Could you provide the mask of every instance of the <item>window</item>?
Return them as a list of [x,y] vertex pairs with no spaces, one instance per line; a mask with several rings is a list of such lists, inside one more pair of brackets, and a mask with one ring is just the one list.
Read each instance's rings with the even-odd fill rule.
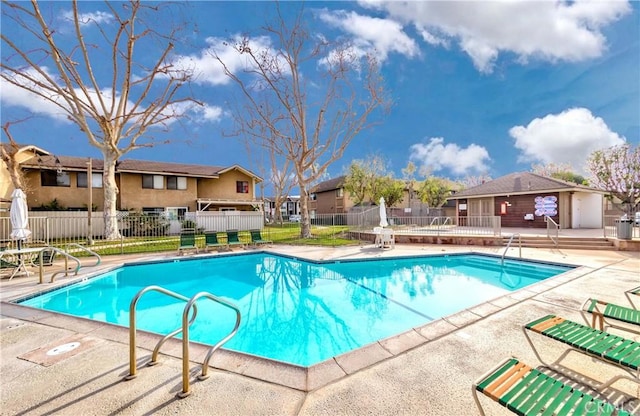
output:
[[[88,186],[87,180],[88,174],[85,172],[77,172],[77,188],[87,188]],[[103,178],[101,173],[92,173],[92,188],[102,188],[102,180]]]
[[184,207],[167,207],[165,213],[167,218],[171,220],[184,220],[184,218],[187,211],[188,213],[188,208]]
[[187,188],[187,177],[169,176],[166,178],[167,182],[167,189],[178,190],[186,190]]
[[143,207],[142,210],[143,214],[145,214],[153,216],[159,216],[164,213],[165,209],[162,207]]
[[164,180],[163,176],[159,175],[154,175],[142,174],[142,189],[164,189]]
[[310,200],[314,201],[317,200],[317,196],[316,193],[311,193],[310,196]]
[[239,193],[249,193],[249,188],[248,181],[237,181],[236,184],[237,189],[236,192]]
[[343,196],[343,188],[340,188],[336,190],[336,194],[338,198],[344,197]]
[[59,172],[52,170],[41,170],[41,186],[70,187],[70,178],[68,172]]

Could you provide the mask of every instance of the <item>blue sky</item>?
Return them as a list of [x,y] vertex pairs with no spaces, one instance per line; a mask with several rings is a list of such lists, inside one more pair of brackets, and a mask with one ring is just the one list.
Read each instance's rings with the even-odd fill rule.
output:
[[[627,142],[637,147],[640,141],[640,3],[620,1],[566,2],[543,1],[531,2],[446,1],[398,2],[380,0],[357,2],[305,2],[305,20],[315,33],[331,38],[348,36],[359,49],[377,54],[394,104],[391,113],[372,129],[361,132],[341,159],[328,170],[328,178],[343,174],[352,159],[363,159],[373,154],[382,155],[398,178],[409,160],[435,175],[455,179],[470,175],[487,175],[495,178],[514,171],[530,170],[532,163],[572,164],[577,172],[584,173],[584,162],[591,151]],[[222,41],[237,34],[263,34],[258,30],[275,11],[274,2],[216,2],[185,3],[171,19],[188,21],[195,27],[185,43],[176,46],[174,59],[196,63],[199,75],[192,87],[194,96],[206,106],[172,133],[182,139],[126,154],[126,158],[228,166],[237,163],[261,175],[259,149],[248,150],[241,140],[221,135],[232,126],[227,102],[232,86],[206,52],[210,47],[220,51]],[[98,149],[91,147],[79,129],[46,104],[2,83],[2,124],[32,115],[31,119],[13,126],[11,132],[20,143],[35,144],[57,155],[101,157]],[[41,6],[63,34],[70,5],[65,2],[46,2]],[[108,11],[101,2],[83,1],[80,9],[106,25],[111,24]],[[294,16],[302,3],[281,2],[285,16]],[[2,32],[13,38],[19,29],[3,17]],[[93,66],[106,70],[108,55]],[[256,38],[256,43],[268,44],[268,39]],[[7,49],[3,44],[2,59],[7,59]],[[230,65],[241,64],[229,58]],[[91,37],[91,27],[84,28]]]

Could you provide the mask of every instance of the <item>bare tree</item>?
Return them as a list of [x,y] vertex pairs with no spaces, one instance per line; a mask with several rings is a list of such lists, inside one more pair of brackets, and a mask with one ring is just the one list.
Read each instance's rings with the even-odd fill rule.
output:
[[467,189],[473,187],[478,186],[487,182],[491,181],[493,179],[486,174],[476,175],[477,176],[469,175],[460,180],[459,182],[462,188],[463,189]]
[[1,127],[8,141],[7,146],[0,146],[0,159],[4,162],[9,173],[9,176],[14,189],[20,189],[25,190],[25,182],[24,175],[20,167],[19,161],[17,159],[17,155],[20,147],[16,142],[10,130],[10,126],[14,123],[10,122],[7,122]]
[[243,73],[233,73],[220,56],[216,55],[226,74],[239,88],[243,96],[237,133],[255,137],[257,143],[290,161],[300,190],[301,222],[301,238],[311,238],[311,229],[308,202],[311,187],[333,162],[341,158],[348,145],[364,130],[372,126],[376,110],[387,110],[390,104],[376,60],[372,55],[362,56],[347,44],[328,42],[324,37],[312,35],[303,23],[303,9],[292,22],[285,21],[278,7],[276,22],[263,27],[263,33],[275,39],[274,48],[255,48],[250,37],[244,37],[233,44],[235,51],[244,57],[247,64]]
[[[109,12],[109,19],[98,19],[89,14],[83,14],[79,7],[92,4],[72,1],[70,22],[73,27],[72,31],[57,30],[47,19],[50,13],[43,13],[37,1],[28,2],[2,2],[3,19],[10,19],[18,30],[2,31],[1,37],[4,50],[0,75],[4,81],[29,92],[37,99],[55,108],[78,126],[90,143],[101,151],[104,161],[103,187],[104,195],[105,239],[119,238],[116,216],[116,201],[118,189],[115,177],[116,161],[126,153],[138,148],[153,146],[156,142],[153,133],[166,132],[171,122],[184,115],[189,103],[196,103],[187,95],[181,94],[191,77],[190,72],[174,70],[168,60],[176,40],[179,27],[163,28],[168,24],[159,19],[160,10],[170,4],[146,4],[133,0],[106,5]],[[98,33],[87,34],[88,28]]]

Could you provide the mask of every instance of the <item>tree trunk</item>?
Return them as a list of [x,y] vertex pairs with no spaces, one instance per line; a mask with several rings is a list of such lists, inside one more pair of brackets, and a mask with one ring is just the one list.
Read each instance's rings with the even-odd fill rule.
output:
[[312,237],[311,232],[311,228],[309,210],[308,204],[309,198],[307,190],[301,187],[300,203],[301,213],[301,238],[306,239]]
[[104,169],[103,176],[104,206],[104,235],[107,240],[119,239],[121,236],[118,228],[117,209],[117,195],[119,191],[117,185],[115,178],[115,172],[117,157],[117,155],[103,148]]

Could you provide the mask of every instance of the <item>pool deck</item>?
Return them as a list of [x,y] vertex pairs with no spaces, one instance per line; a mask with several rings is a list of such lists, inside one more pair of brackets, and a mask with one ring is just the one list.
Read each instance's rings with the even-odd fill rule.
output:
[[[122,381],[129,372],[129,341],[127,329],[8,304],[11,300],[83,277],[58,277],[55,284],[39,284],[35,275],[0,280],[0,415],[175,415],[469,415],[478,413],[471,393],[473,382],[503,358],[515,356],[535,367],[540,365],[520,329],[523,324],[550,312],[582,323],[579,307],[584,300],[592,296],[627,305],[624,291],[640,285],[640,252],[540,249],[522,248],[523,258],[582,266],[574,270],[473,307],[398,336],[327,361],[311,370],[299,369],[255,359],[240,358],[221,350],[212,360],[208,380],[196,381],[205,351],[200,345],[190,349],[191,395],[183,400],[175,397],[182,389],[180,344],[174,341],[161,350],[159,366],[147,367],[156,337],[140,333],[137,344],[137,379]],[[331,260],[472,252],[502,255],[503,247],[487,247],[396,244],[395,249],[379,249],[370,244],[333,248],[273,246],[265,250],[312,259]],[[573,379],[587,385],[624,372],[578,353],[571,353],[561,362]],[[640,414],[640,386],[622,381],[606,392],[627,410]],[[134,260],[164,258],[170,255],[109,257],[97,268],[82,269],[89,275]],[[559,343],[534,336],[534,341],[544,357],[555,358],[566,349]],[[485,412],[490,415],[513,414],[482,396]],[[78,341],[81,346],[67,352],[61,347],[58,355],[46,355],[48,350]],[[640,341],[640,336],[624,332],[625,337]],[[506,255],[516,257],[519,252],[513,247]]]

